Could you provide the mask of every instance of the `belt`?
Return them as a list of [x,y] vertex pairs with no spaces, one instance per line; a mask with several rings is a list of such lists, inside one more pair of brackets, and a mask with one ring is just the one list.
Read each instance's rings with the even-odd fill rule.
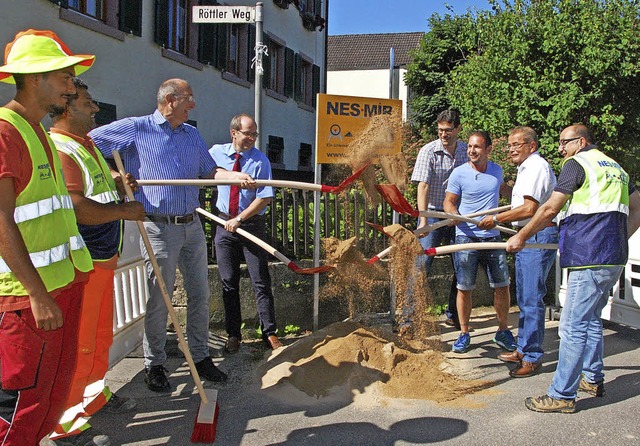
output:
[[[251,223],[265,219],[265,215],[259,215],[259,214],[251,217],[245,220],[243,220],[243,223],[251,222]],[[228,220],[234,218],[236,217],[232,217],[228,214],[221,212],[219,212],[218,216],[224,220]]]
[[151,214],[146,214],[146,219],[153,222],[159,222],[178,225],[182,225],[190,223],[195,219],[195,212],[180,216],[167,215]]

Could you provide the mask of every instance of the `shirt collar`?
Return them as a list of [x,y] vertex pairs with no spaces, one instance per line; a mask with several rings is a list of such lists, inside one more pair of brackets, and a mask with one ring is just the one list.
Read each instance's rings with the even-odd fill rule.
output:
[[[156,124],[160,126],[166,125],[170,127],[171,129],[171,125],[158,109],[156,109],[152,116],[152,121]],[[174,131],[184,131],[185,129],[184,124],[180,124]]]
[[93,148],[94,144],[90,136],[87,135],[83,137],[73,134],[64,130],[53,127],[50,128],[50,133],[53,133],[63,135],[69,137],[73,139],[87,148]]

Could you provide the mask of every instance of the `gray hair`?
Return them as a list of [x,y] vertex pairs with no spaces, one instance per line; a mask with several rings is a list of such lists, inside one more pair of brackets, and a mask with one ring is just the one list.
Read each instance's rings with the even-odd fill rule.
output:
[[188,83],[184,80],[175,78],[164,81],[161,85],[158,90],[157,97],[157,104],[163,105],[166,104],[166,95],[178,95],[179,93]]

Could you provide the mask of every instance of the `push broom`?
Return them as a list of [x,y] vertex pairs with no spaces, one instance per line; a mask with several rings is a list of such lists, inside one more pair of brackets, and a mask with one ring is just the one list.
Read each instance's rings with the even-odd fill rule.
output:
[[[217,389],[204,389],[183,333],[180,327],[177,315],[173,307],[155,255],[147,233],[141,220],[136,222],[156,278],[171,321],[176,328],[177,339],[184,354],[201,400],[201,404],[197,416],[191,438],[192,443],[213,443],[215,439],[218,410],[217,403]],[[135,201],[133,193],[126,180],[124,167],[118,151],[114,149],[113,156],[124,186],[129,201]]]

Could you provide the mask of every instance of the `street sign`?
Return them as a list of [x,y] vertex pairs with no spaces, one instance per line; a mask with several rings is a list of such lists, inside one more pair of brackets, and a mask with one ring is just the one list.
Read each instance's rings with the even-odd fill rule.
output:
[[256,6],[193,6],[192,11],[192,19],[193,23],[255,23],[256,19]]

